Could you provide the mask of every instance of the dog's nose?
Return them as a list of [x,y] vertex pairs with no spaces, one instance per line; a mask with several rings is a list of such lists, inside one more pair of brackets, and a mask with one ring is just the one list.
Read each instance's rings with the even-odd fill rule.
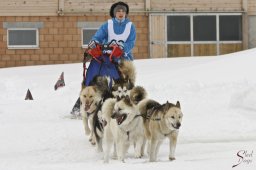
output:
[[115,112],[113,112],[113,114],[111,116],[112,120],[113,119],[116,117],[117,113]]
[[177,130],[178,129],[179,129],[181,125],[181,123],[180,122],[176,123]]

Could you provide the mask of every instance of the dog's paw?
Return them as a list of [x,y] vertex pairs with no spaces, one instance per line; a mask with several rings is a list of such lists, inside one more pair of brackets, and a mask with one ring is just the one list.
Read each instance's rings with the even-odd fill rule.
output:
[[144,152],[141,152],[141,157],[145,156],[144,155]]
[[97,147],[97,152],[99,153],[103,152],[103,149],[101,147]]
[[175,157],[169,157],[169,160],[172,161],[176,159]]
[[96,142],[94,141],[90,141],[93,146],[97,145],[96,144]]
[[157,161],[153,159],[149,159],[149,162],[155,162]]
[[122,156],[118,156],[118,160],[124,163],[125,163],[124,157]]
[[117,154],[113,154],[111,157],[112,159],[117,160],[118,159]]
[[142,158],[142,157],[141,153],[135,153],[135,158]]
[[123,163],[125,163],[125,161],[123,157],[119,157],[119,159],[117,159]]
[[96,140],[93,135],[89,140],[92,145],[96,145]]

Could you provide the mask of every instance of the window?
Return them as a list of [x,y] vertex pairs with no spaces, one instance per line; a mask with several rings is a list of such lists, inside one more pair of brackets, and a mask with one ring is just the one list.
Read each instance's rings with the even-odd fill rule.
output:
[[193,19],[193,27],[194,41],[216,41],[216,16],[194,16]]
[[242,13],[192,13],[190,14],[186,13],[180,14],[167,14],[166,20],[167,32],[166,30],[167,48],[167,54],[169,57],[188,56],[196,56],[219,55],[242,50]]
[[7,30],[8,44],[8,48],[37,48],[39,47],[38,30],[39,29],[33,28],[10,28]]
[[86,48],[89,42],[97,31],[99,27],[104,23],[100,22],[89,22],[85,21],[87,22],[77,22],[77,27],[80,28],[81,28],[81,38],[82,42],[81,43],[83,48]]
[[242,39],[242,18],[241,14],[240,16],[233,15],[235,16],[230,15],[232,16],[220,16],[219,20],[220,24],[220,40],[223,41],[241,41]]
[[82,39],[83,46],[87,46],[89,42],[92,38],[95,33],[96,33],[97,29],[98,28],[83,28]]
[[167,19],[167,40],[170,41],[190,41],[190,16],[168,16]]

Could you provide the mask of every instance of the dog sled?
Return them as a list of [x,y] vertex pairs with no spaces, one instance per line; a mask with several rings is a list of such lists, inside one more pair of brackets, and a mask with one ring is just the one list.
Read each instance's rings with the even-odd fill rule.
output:
[[[88,45],[88,49],[86,49],[84,53],[83,66],[83,77],[82,86],[88,86],[94,77],[98,75],[101,76],[107,76],[111,78],[109,79],[117,79],[120,77],[120,73],[119,73],[117,68],[118,62],[123,54],[123,45],[122,47],[123,41],[119,41],[113,40],[109,43],[103,45],[99,44],[94,41],[93,41],[89,44]],[[79,96],[73,107],[70,113],[75,117],[81,117],[80,110],[80,104],[81,102]],[[89,66],[87,70],[86,63],[90,61],[91,61]]]

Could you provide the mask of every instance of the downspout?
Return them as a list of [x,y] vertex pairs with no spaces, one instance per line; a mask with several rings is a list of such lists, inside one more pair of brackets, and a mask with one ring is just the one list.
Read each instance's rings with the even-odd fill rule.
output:
[[242,34],[243,50],[244,50],[248,49],[249,39],[249,35],[248,20],[248,0],[242,0],[242,9],[244,12],[242,14]]
[[63,16],[64,14],[64,0],[58,0],[58,11],[57,12],[59,16]]

